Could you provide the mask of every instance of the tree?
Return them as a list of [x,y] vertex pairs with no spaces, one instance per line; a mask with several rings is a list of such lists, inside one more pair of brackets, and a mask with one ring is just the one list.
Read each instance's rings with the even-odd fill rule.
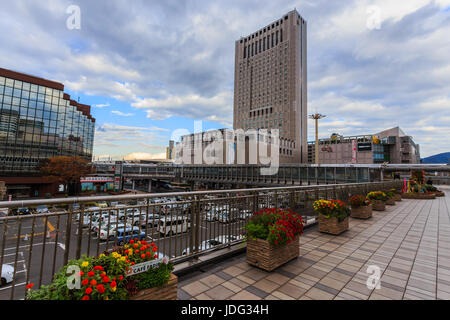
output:
[[80,182],[80,178],[86,175],[93,173],[94,171],[92,167],[89,162],[82,158],[77,156],[58,156],[46,160],[42,162],[40,169],[41,174],[46,178],[50,180],[57,180],[61,185],[62,183],[67,191],[67,186],[73,184],[78,185]]

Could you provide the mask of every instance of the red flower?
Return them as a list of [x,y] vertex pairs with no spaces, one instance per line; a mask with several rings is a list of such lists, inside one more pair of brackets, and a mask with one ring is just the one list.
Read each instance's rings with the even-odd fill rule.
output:
[[89,287],[85,289],[85,293],[88,295],[92,293],[92,291],[93,291],[91,287]]
[[138,244],[134,244],[133,248],[134,246],[134,248],[138,248]]
[[104,270],[102,266],[96,266],[95,265],[94,270],[99,271],[103,271]]
[[83,280],[82,283],[83,286],[88,285],[89,281],[87,278]]
[[145,254],[141,254],[141,258],[144,259],[146,258],[146,255]]
[[80,278],[82,275],[83,277],[85,273],[82,271],[79,272]]
[[119,275],[119,280],[122,281],[124,277],[121,275],[120,277]]
[[88,273],[88,277],[91,277],[95,275],[95,272],[93,271],[89,271]]
[[86,296],[83,296],[82,300],[90,300],[90,297],[88,295],[84,295]]
[[154,256],[155,259],[159,257],[158,256],[156,253]]
[[93,287],[94,286],[98,283],[97,282],[94,278],[93,281],[92,279],[90,283]]
[[103,283],[108,283],[110,280],[110,278],[106,276],[103,278]]
[[97,290],[102,294],[106,291],[105,290],[104,286],[100,284],[100,285],[97,286]]
[[133,244],[134,242],[134,240],[130,240],[130,242],[128,243]]
[[152,247],[156,245],[153,243],[151,243],[150,246],[152,246]]
[[155,247],[151,250],[154,252],[158,251],[157,250],[157,247]]
[[34,283],[30,283],[26,286],[26,290],[30,290],[34,285]]
[[116,283],[115,281],[112,281],[110,285],[112,287],[110,288],[115,288],[117,284]]

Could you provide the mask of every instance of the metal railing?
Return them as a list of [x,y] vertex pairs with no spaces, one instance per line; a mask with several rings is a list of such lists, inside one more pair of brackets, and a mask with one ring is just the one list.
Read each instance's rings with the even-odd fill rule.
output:
[[[374,190],[384,190],[401,187],[401,182],[387,182],[269,188],[221,190],[217,191],[87,197],[58,199],[0,202],[0,208],[8,208],[11,215],[19,208],[43,205],[50,207],[50,212],[46,213],[14,216],[9,215],[0,219],[0,271],[9,270],[6,281],[0,288],[0,299],[22,299],[25,294],[25,285],[32,282],[38,287],[50,283],[54,274],[71,259],[80,259],[83,255],[96,256],[132,238],[143,238],[156,244],[159,253],[169,257],[172,262],[176,264],[208,252],[243,242],[242,231],[250,216],[256,211],[264,208],[273,207],[290,209],[302,216],[305,222],[314,223],[316,218],[311,204],[318,199],[338,199],[347,202],[350,195],[365,194]],[[114,206],[99,208],[107,201],[112,201]]]

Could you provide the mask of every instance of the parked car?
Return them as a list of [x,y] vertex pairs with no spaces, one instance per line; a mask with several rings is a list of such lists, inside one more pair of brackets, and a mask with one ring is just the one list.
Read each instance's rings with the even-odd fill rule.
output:
[[131,240],[140,240],[145,239],[146,235],[144,231],[143,231],[138,227],[134,227],[130,228],[125,228],[117,229],[116,236],[118,245],[122,245]]
[[143,216],[143,220],[141,220],[141,227],[144,228],[148,225],[150,228],[158,226],[160,221],[160,216],[157,214],[149,214],[145,216]]
[[108,203],[105,201],[101,201],[97,203],[97,206],[101,208],[106,208],[108,207]]
[[252,217],[253,215],[252,211],[250,210],[241,210],[238,217],[241,220],[246,220]]
[[1,286],[3,286],[13,281],[14,269],[12,266],[5,264],[2,265],[1,280]]
[[91,231],[95,233],[97,233],[99,229],[105,227],[105,229],[108,224],[111,225],[116,224],[117,220],[118,220],[117,216],[113,214],[109,215],[108,213],[104,214],[106,212],[102,212],[102,215],[98,215],[94,217],[92,222],[91,225]]
[[213,210],[208,210],[210,211],[206,212],[205,216],[205,220],[209,222],[212,222],[217,220],[218,218],[218,214],[217,212]]
[[162,236],[171,236],[175,234],[187,232],[190,228],[190,223],[187,218],[187,217],[182,216],[174,217],[167,216],[161,218],[159,223],[158,230]]
[[4,217],[8,216],[9,210],[8,208],[0,208],[0,217]]
[[[204,241],[200,244],[199,251],[203,251],[214,247],[221,244],[222,243],[214,239],[210,239],[205,241]],[[182,255],[188,255],[190,252],[190,248],[185,248],[187,249],[183,250]]]
[[235,236],[237,235],[220,235],[214,239],[215,241],[220,242],[220,244],[230,243],[235,241],[242,240],[245,238],[241,235]]
[[48,213],[49,211],[47,206],[45,205],[40,205],[36,207],[36,213],[41,214]]
[[16,215],[27,215],[31,214],[31,212],[28,207],[20,207],[22,208],[18,208],[16,213],[18,214]]
[[232,209],[233,210],[225,210],[220,213],[219,214],[217,220],[222,223],[228,223],[237,221],[239,214],[240,213],[236,210]]
[[108,227],[106,224],[102,226],[101,227],[97,234],[100,240],[104,240],[105,241],[109,239],[110,241],[114,241],[116,233],[118,229],[129,228],[133,227],[129,224],[119,223],[109,224],[109,230],[108,232]]

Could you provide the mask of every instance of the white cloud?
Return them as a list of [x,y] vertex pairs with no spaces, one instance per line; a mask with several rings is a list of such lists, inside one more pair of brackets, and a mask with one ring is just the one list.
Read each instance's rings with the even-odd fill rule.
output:
[[166,153],[158,153],[156,154],[139,152],[136,152],[129,154],[124,157],[125,160],[161,160],[166,159]]
[[104,104],[98,104],[92,105],[97,108],[103,108],[108,107],[111,105],[108,103]]
[[110,112],[116,115],[122,116],[123,117],[127,117],[134,116],[134,114],[132,113],[124,113],[120,111],[114,110]]

